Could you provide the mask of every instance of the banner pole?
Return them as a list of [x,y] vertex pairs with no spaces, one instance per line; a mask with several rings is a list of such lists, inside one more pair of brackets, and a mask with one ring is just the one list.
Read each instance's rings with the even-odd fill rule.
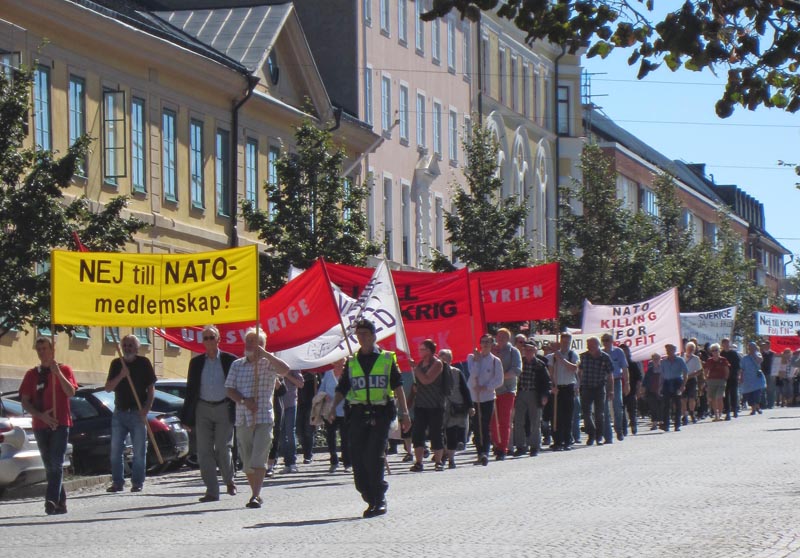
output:
[[334,295],[333,289],[331,287],[332,283],[329,276],[325,262],[324,257],[319,257],[319,262],[321,263],[323,271],[328,287],[328,292],[330,293],[332,302],[336,310],[339,322],[348,350],[350,356],[352,357],[354,353],[344,324],[342,320],[341,313],[339,310],[338,304]]
[[[142,411],[142,405],[130,375],[130,371],[126,364],[121,350],[120,343],[117,337],[116,332],[113,327],[110,327],[112,336],[122,367],[128,371],[127,380],[137,406],[138,410]],[[143,419],[148,435],[159,464],[163,464],[164,461],[157,443],[146,416]]]

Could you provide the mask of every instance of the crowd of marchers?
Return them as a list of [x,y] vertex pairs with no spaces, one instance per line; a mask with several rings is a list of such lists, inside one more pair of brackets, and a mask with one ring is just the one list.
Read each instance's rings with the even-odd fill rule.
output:
[[[368,506],[363,518],[386,514],[386,454],[403,444],[411,472],[456,468],[456,455],[472,440],[477,455],[473,464],[485,466],[508,457],[536,456],[545,449],[564,452],[583,442],[589,447],[621,442],[650,418],[649,429],[676,430],[704,419],[716,422],[798,402],[800,350],[774,353],[768,343],[748,342],[742,355],[728,338],[699,348],[696,339],[684,340],[681,348],[667,344],[665,356],[656,353],[642,366],[632,360],[627,345],[614,346],[611,334],[587,338],[584,353],[573,351],[571,334],[563,333],[557,343],[542,342],[504,329],[481,336],[478,348],[463,362],[454,365],[452,352],[427,339],[418,346],[419,361],[409,360],[409,370],[401,374],[395,354],[377,346],[375,325],[366,319],[353,324],[360,347],[354,356],[335,363],[323,374],[293,372],[280,358],[266,350],[265,332],[253,329],[245,336],[245,355],[242,359],[219,349],[220,333],[213,325],[203,329],[204,352],[190,360],[181,422],[196,433],[198,462],[204,493],[199,499],[203,503],[220,500],[220,480],[229,496],[237,495],[235,456],[243,467],[250,494],[245,507],[261,508],[264,478],[274,476],[279,459],[284,459],[279,474],[297,473],[298,439],[304,464],[312,463],[315,434],[322,429],[328,446],[329,473],[352,472],[356,488]],[[42,336],[35,342],[40,364],[27,372],[20,387],[21,404],[29,412],[47,474],[45,513],[62,514],[68,512],[61,470],[71,418],[68,402],[78,384],[70,367],[56,361],[53,340]],[[107,492],[124,490],[123,441],[130,435],[134,452],[130,479],[132,492],[142,492],[145,483],[146,417],[153,403],[155,376],[151,362],[140,354],[136,336],[123,337],[120,357],[112,361],[104,389],[115,394],[111,452],[112,483]],[[232,453],[235,432],[238,457]]]

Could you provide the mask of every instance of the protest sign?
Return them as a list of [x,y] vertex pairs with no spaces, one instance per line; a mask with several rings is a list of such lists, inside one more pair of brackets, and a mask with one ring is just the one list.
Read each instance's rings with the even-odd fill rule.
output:
[[757,335],[766,336],[797,336],[800,329],[800,314],[756,312],[756,331]]
[[707,312],[687,313],[680,313],[681,335],[684,339],[696,338],[701,349],[707,343],[717,343],[723,338],[731,339],[736,317],[736,306]]

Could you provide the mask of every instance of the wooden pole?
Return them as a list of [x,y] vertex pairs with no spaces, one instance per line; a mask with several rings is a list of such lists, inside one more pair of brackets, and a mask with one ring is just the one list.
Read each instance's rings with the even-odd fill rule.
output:
[[[58,421],[57,407],[56,388],[58,380],[56,379],[55,375],[51,369],[52,390],[51,415]],[[60,369],[55,358],[55,327],[52,321],[50,326],[51,342],[51,346],[53,353],[53,361],[56,365],[56,367]]]
[[[121,349],[119,340],[117,338],[116,333],[113,327],[110,328],[112,336],[122,367],[128,371],[127,380],[137,406],[138,410],[142,411],[142,405],[130,375],[130,371],[125,362]],[[157,443],[146,416],[142,418],[145,424],[149,439],[152,445],[159,464],[163,464],[164,461]]]

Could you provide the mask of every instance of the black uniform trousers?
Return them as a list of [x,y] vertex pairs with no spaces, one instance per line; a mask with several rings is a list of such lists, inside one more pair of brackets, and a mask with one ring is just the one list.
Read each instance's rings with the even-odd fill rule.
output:
[[380,505],[384,500],[388,484],[384,479],[385,463],[385,452],[388,439],[390,424],[394,417],[394,405],[374,406],[351,404],[348,420],[350,455],[353,471],[355,486],[365,502],[371,506]]

